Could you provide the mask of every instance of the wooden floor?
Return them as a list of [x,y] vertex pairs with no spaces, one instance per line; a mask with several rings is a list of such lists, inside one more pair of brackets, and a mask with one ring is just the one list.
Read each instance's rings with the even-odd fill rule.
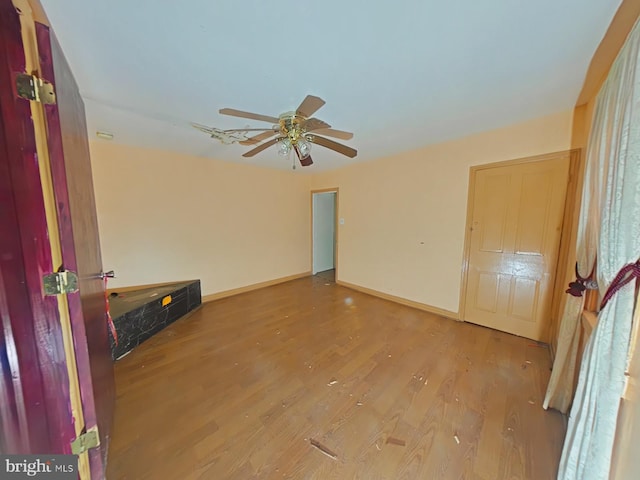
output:
[[213,302],[166,328],[116,364],[117,397],[115,422],[108,461],[108,479],[123,479],[403,479],[555,479],[565,428],[564,416],[541,407],[550,367],[549,350],[531,341],[481,327],[445,319],[338,286],[328,275],[319,275]]

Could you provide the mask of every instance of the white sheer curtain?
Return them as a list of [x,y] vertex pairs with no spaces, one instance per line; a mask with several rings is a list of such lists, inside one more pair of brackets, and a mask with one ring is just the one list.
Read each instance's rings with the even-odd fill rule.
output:
[[[584,296],[578,297],[567,295],[561,320],[556,354],[551,375],[543,405],[544,409],[553,408],[565,413],[569,411],[573,397],[578,350],[581,331],[580,321],[584,303]],[[601,146],[600,138],[595,138],[590,143],[587,149],[585,176],[581,204],[576,246],[577,269],[580,277],[586,278],[592,273],[596,257],[600,217],[601,181],[598,162]],[[596,111],[594,115],[594,124],[592,130],[601,130],[598,124],[604,118]]]
[[[616,60],[597,98],[597,115],[591,135],[599,145],[597,157],[598,167],[597,171],[603,185],[597,271],[601,294],[606,290],[622,267],[639,260],[640,254],[640,73],[639,69],[640,27],[636,24]],[[613,444],[620,400],[624,386],[624,379],[633,315],[635,282],[631,282],[617,292],[600,313],[597,325],[587,345],[581,367],[577,390],[569,419],[569,424],[558,475],[558,479],[593,480],[609,479]]]

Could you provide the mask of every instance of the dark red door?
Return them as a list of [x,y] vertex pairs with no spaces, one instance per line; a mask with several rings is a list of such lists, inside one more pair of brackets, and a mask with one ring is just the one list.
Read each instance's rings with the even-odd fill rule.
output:
[[68,297],[86,429],[98,427],[102,448],[90,452],[92,471],[96,468],[104,470],[115,399],[114,374],[109,341],[101,257],[96,210],[84,107],[77,85],[60,47],[52,31],[46,25],[36,24],[40,62],[43,77],[54,85],[56,96],[56,105],[45,105],[50,160],[59,222],[64,268],[78,273],[79,292]]
[[64,347],[61,333],[57,299],[45,296],[42,290],[42,275],[53,270],[34,132],[29,101],[16,97],[15,75],[25,71],[25,60],[18,17],[10,1],[0,0],[0,294],[0,451],[8,453],[68,453],[75,434],[69,411],[70,394]]
[[[101,448],[91,450],[89,454],[93,479],[103,478],[115,397],[113,370],[108,339],[103,280],[101,278],[102,266],[83,102],[70,69],[52,32],[46,25],[35,24],[40,64],[39,76],[53,84],[56,95],[56,104],[44,106],[47,140],[62,254],[63,265],[48,265],[49,270],[61,268],[78,273],[79,291],[67,295],[85,425],[87,430],[97,427],[101,438]],[[20,129],[33,139],[33,126],[29,112],[29,101],[15,97],[15,89],[6,93],[3,80],[2,97],[19,108]],[[13,29],[6,30],[4,22],[15,26],[18,16],[9,0],[1,0],[3,16],[2,28],[6,38]],[[10,77],[24,70],[24,53],[21,61],[9,59],[8,65],[2,65]],[[26,196],[42,197],[42,192],[35,191],[35,182],[23,191]],[[41,282],[37,277],[29,288],[40,288]],[[28,213],[19,210],[16,215],[21,218]],[[4,303],[0,292],[0,313]],[[3,118],[6,128],[7,120],[3,106]],[[6,188],[15,190],[17,186],[13,184]],[[24,147],[14,146],[15,152]],[[19,29],[14,34],[21,38]],[[15,115],[9,122],[16,123]],[[36,212],[41,218],[44,212]],[[0,231],[6,231],[4,223]],[[22,160],[14,160],[18,165]],[[28,215],[37,215],[29,211]]]

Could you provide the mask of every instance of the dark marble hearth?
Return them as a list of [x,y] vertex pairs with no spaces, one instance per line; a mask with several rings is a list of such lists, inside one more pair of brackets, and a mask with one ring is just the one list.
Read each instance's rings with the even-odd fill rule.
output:
[[116,346],[111,333],[109,333],[112,350],[112,359],[118,359],[161,330],[200,305],[201,301],[200,280],[185,282],[166,285],[159,287],[128,291],[119,293],[116,288],[110,295],[110,310],[118,337],[118,343]]

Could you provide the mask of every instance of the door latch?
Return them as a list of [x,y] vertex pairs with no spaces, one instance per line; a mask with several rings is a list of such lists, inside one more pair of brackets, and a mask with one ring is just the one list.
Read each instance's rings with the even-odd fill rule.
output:
[[111,271],[105,272],[101,272],[99,275],[100,278],[104,280],[106,278],[115,278],[116,276],[114,271],[112,269]]

